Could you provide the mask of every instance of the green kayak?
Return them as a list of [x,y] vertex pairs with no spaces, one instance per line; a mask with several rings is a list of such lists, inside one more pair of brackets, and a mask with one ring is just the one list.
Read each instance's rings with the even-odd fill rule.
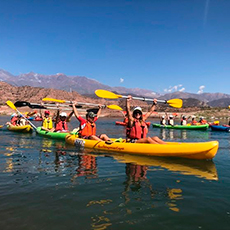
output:
[[40,129],[43,127],[38,127],[36,130],[37,134],[50,138],[55,139],[61,139],[65,140],[65,137],[69,134],[75,134],[77,133],[69,132],[64,133],[56,132],[51,132]]
[[174,129],[179,129],[194,130],[206,130],[209,126],[209,124],[197,125],[173,125],[175,126],[167,125],[163,125],[154,123],[151,125],[155,128],[159,128]]

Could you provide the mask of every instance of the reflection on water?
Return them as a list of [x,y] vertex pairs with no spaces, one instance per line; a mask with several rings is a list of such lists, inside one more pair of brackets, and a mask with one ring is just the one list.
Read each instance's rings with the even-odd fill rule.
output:
[[[0,225],[1,229],[26,229],[108,229],[198,229],[218,229],[220,220],[223,228],[228,229],[229,223],[229,168],[230,155],[229,150],[229,135],[201,131],[173,130],[150,130],[151,134],[164,137],[173,140],[182,139],[186,141],[209,139],[220,139],[220,149],[214,161],[204,161],[184,159],[178,159],[116,154],[103,154],[87,151],[77,151],[73,146],[66,146],[64,142],[27,134],[12,134],[6,131],[0,137],[1,144],[0,149]],[[112,130],[119,137],[120,131]],[[205,209],[206,215],[203,215]]]
[[200,131],[194,130],[185,130],[167,129],[160,129],[159,131],[160,135],[158,136],[162,139],[167,140],[182,140],[197,139],[208,140],[210,137],[210,135],[208,131],[204,130]]

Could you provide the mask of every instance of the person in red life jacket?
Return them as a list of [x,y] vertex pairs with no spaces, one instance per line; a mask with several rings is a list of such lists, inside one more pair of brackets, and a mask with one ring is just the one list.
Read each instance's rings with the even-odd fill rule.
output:
[[103,106],[99,105],[99,109],[97,113],[98,114],[95,114],[91,111],[86,114],[86,119],[82,118],[78,113],[77,109],[75,105],[77,105],[77,103],[76,101],[73,105],[73,109],[75,116],[80,123],[80,126],[79,135],[81,138],[94,140],[101,141],[110,141],[110,139],[106,134],[102,134],[98,136],[96,136],[96,125],[95,123],[98,119],[100,115],[102,107]]
[[208,121],[204,120],[204,117],[200,117],[199,123],[203,124],[207,124],[207,122]]
[[143,116],[141,107],[136,107],[133,111],[133,113],[131,113],[130,106],[130,102],[133,98],[129,95],[126,101],[127,102],[126,106],[128,117],[128,122],[126,136],[127,136],[127,140],[132,143],[144,143],[161,144],[165,144],[165,142],[155,136],[153,137],[147,137],[148,129],[147,125],[145,121],[151,114],[155,109],[157,101],[156,99],[153,100],[153,104],[149,112],[148,112]]
[[64,112],[61,112],[59,115],[59,109],[56,116],[56,124],[54,132],[69,132],[68,126],[67,123],[68,121],[69,123],[70,119],[72,116],[74,112],[73,111],[67,116],[68,115]]
[[192,125],[196,125],[198,122],[195,120],[196,116],[192,116],[192,120],[190,124]]
[[16,113],[14,113],[11,115],[11,119],[10,123],[15,126],[17,125],[17,123],[18,117]]

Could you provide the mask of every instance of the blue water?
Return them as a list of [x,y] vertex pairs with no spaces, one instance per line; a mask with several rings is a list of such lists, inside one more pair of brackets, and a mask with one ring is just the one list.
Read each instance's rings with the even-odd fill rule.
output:
[[[117,154],[81,152],[76,151],[74,147],[68,146],[62,141],[57,141],[38,136],[34,133],[30,134],[23,134],[11,132],[4,127],[0,131],[0,229],[40,229],[47,230],[53,229],[57,230],[62,229],[171,229],[230,229],[230,133],[206,131],[190,131],[150,129],[149,135],[156,135],[166,140],[181,141],[200,141],[219,140],[219,150],[213,161],[204,161],[184,159],[159,158],[126,156]],[[97,133],[106,133],[112,137],[125,137],[124,127],[114,125],[115,119],[102,118],[97,121]],[[7,117],[0,117],[0,125],[7,121]],[[75,127],[78,123],[73,119],[70,126]],[[36,127],[40,125],[39,121],[34,123]]]

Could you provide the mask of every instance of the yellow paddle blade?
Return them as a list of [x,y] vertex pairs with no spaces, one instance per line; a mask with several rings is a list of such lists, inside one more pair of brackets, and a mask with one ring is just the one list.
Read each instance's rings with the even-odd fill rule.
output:
[[14,105],[11,101],[7,101],[6,104],[11,108],[16,111],[17,111],[16,107]]
[[66,101],[65,100],[61,100],[52,98],[43,98],[42,101],[51,101],[61,103],[65,103]]
[[108,105],[107,108],[117,110],[123,110],[120,106],[116,105]]
[[122,98],[122,95],[118,95],[112,92],[105,90],[104,90],[99,89],[95,91],[95,94],[99,97],[109,99],[115,99]]
[[172,100],[168,100],[167,103],[168,104],[173,107],[177,108],[181,108],[183,104],[183,101],[180,99],[170,99]]

